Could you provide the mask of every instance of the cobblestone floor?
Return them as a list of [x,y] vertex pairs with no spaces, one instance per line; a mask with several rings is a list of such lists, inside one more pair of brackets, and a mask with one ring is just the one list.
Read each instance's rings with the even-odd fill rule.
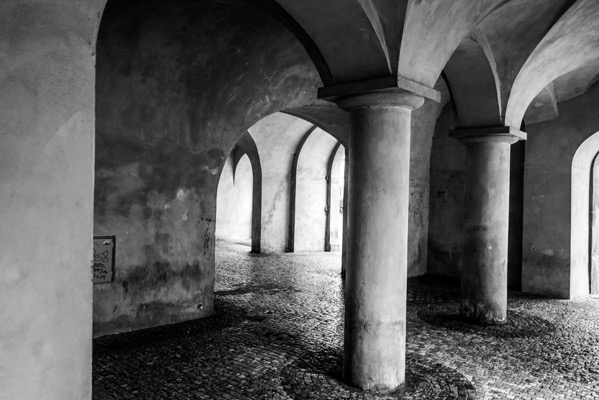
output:
[[599,298],[574,301],[547,300],[510,293],[509,310],[515,321],[502,330],[488,330],[483,327],[465,328],[456,316],[459,296],[456,288],[431,279],[410,279],[408,292],[407,373],[407,393],[384,396],[357,391],[339,382],[342,341],[342,285],[339,274],[341,258],[336,253],[261,255],[249,255],[247,247],[218,242],[215,316],[174,325],[96,339],[94,343],[93,376],[93,396],[94,400],[115,399],[372,399],[380,398],[429,399],[599,399]]

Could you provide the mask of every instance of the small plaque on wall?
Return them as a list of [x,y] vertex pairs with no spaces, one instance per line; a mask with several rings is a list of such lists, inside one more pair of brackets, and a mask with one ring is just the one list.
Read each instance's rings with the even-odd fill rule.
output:
[[114,275],[115,256],[116,238],[115,236],[94,236],[93,241],[93,262],[92,266],[93,280],[94,284],[108,283],[112,282]]

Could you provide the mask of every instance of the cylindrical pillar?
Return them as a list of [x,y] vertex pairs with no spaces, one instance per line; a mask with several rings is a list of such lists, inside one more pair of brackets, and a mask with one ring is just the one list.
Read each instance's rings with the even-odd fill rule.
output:
[[405,353],[407,254],[411,112],[423,104],[424,98],[400,90],[391,92],[376,92],[341,98],[339,106],[350,110],[351,130],[349,149],[349,191],[347,245],[347,260],[345,290],[344,379],[349,384],[363,389],[383,391],[394,390],[405,383]]
[[507,318],[507,286],[510,169],[510,146],[517,141],[518,137],[508,134],[492,135],[468,136],[459,139],[466,145],[466,165],[464,214],[463,260],[461,286],[461,314],[468,319],[483,323],[504,323]]

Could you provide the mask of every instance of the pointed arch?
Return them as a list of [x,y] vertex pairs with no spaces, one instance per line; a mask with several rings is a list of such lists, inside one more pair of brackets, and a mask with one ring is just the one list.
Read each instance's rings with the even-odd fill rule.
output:
[[350,121],[348,112],[336,106],[329,106],[311,105],[283,110],[282,112],[307,121],[328,133],[340,142],[346,147],[349,143]]
[[244,155],[247,155],[251,165],[253,181],[252,198],[251,240],[251,253],[261,253],[261,247],[262,195],[262,169],[258,150],[255,142],[249,132],[245,132],[239,140],[231,153],[233,160],[233,177],[235,180],[235,174],[238,163]]
[[314,124],[304,135],[300,141],[294,153],[291,168],[290,185],[289,210],[287,243],[286,248],[286,252],[295,252],[295,230],[296,208],[297,177],[297,168],[300,154],[305,143],[309,137],[317,128]]
[[293,237],[294,241],[293,245],[294,251],[323,251],[325,247],[327,188],[327,166],[331,152],[338,142],[335,138],[321,129],[317,128],[308,135],[296,152],[297,161],[292,172],[295,177],[293,187],[295,200],[294,209]]

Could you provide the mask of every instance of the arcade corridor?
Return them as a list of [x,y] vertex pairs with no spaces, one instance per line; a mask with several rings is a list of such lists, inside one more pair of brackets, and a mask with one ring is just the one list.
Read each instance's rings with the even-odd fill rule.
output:
[[[342,307],[339,253],[318,253],[253,255],[248,253],[249,247],[219,241],[216,248],[215,316],[179,324],[99,338],[94,341],[93,390],[95,400],[122,399],[305,399],[377,398],[343,385],[338,382],[342,350]],[[599,298],[572,301],[548,300],[509,293],[510,325],[499,328],[467,328],[443,314],[457,309],[458,291],[455,287],[431,278],[416,278],[409,281],[407,319],[407,355],[408,399],[599,399]],[[422,318],[452,325],[453,330],[433,325]]]
[[[407,387],[404,399],[599,399],[599,15],[599,0],[1,0],[0,19],[0,400],[370,398],[382,393],[392,397]],[[224,246],[220,239],[242,243],[249,247]]]

